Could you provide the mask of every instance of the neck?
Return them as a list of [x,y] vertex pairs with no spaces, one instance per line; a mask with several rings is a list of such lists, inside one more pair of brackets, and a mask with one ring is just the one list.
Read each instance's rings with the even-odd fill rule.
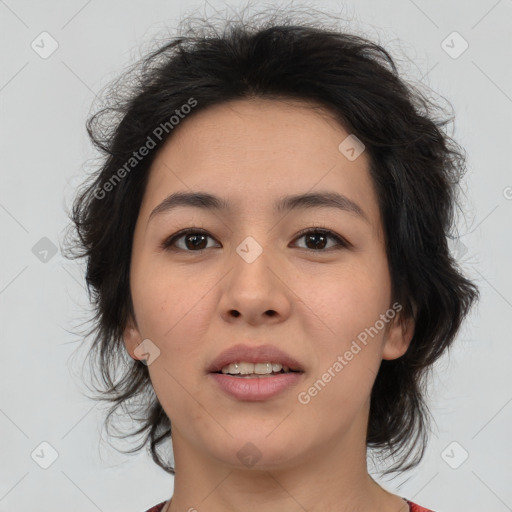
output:
[[298,458],[283,461],[240,468],[240,464],[230,465],[199,452],[178,430],[173,429],[173,447],[175,464],[174,495],[164,512],[176,512],[186,510],[207,510],[211,512],[268,512],[278,510],[282,512],[295,512],[302,509],[311,512],[407,512],[409,508],[405,501],[381,488],[368,474],[366,463],[366,447],[363,439],[357,444],[354,439],[346,438],[347,443],[315,446],[308,452],[303,452]]

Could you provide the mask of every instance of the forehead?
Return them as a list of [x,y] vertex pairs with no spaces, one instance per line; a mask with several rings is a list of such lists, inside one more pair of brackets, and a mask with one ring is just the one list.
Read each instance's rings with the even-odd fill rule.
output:
[[243,210],[248,215],[272,209],[276,199],[285,195],[328,190],[342,194],[361,205],[370,219],[378,223],[377,200],[369,172],[369,158],[364,151],[355,159],[349,159],[342,150],[351,136],[329,111],[316,104],[295,100],[245,99],[227,102],[197,112],[181,121],[159,152],[152,166],[143,205],[145,215],[169,194],[176,191],[206,191],[228,200],[235,210]]

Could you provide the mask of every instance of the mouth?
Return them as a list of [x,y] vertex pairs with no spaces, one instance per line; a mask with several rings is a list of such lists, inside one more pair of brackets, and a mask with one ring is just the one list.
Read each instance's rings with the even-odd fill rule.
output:
[[234,375],[258,375],[275,374],[292,372],[297,373],[304,372],[304,367],[294,358],[275,346],[271,345],[261,345],[259,346],[239,344],[231,347],[219,354],[206,370],[209,373],[220,373]]
[[209,376],[217,387],[221,391],[231,398],[240,401],[247,401],[251,402],[268,400],[296,386],[302,380],[306,368],[294,358],[280,349],[273,345],[261,345],[257,346],[252,343],[247,345],[235,345],[219,354],[206,370]]
[[[278,364],[261,363],[257,365],[253,365],[250,363],[233,363],[228,365],[221,370],[214,372],[209,372],[211,373],[230,376],[238,378],[264,378],[292,373],[305,373],[301,370],[294,369]],[[251,366],[256,367],[254,370]]]
[[237,401],[252,402],[262,402],[278,396],[298,385],[303,377],[304,371],[281,371],[262,375],[260,374],[234,375],[220,371],[216,372],[211,372],[209,376],[220,391],[230,398]]

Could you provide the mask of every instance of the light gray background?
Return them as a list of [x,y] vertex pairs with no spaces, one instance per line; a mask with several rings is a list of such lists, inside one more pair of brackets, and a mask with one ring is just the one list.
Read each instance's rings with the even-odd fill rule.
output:
[[[174,27],[181,16],[194,8],[203,13],[203,2],[150,0],[138,1],[46,1],[0,0],[2,63],[0,71],[1,151],[0,225],[2,236],[0,287],[2,354],[0,417],[0,511],[60,512],[66,510],[123,512],[144,510],[172,495],[173,479],[152,462],[143,450],[139,456],[124,456],[100,441],[101,407],[83,397],[70,359],[77,346],[77,337],[70,333],[88,314],[82,267],[63,258],[60,251],[43,263],[37,244],[45,236],[59,248],[67,221],[64,211],[84,175],[84,163],[96,155],[89,145],[84,124],[96,92],[142,53],[140,49],[167,26]],[[423,463],[415,470],[383,485],[438,512],[503,512],[512,510],[511,463],[512,392],[510,378],[512,347],[508,322],[512,314],[511,233],[512,197],[510,161],[512,97],[511,42],[512,0],[450,1],[403,0],[344,2],[316,2],[317,7],[349,19],[355,32],[369,36],[389,49],[412,80],[422,81],[452,102],[456,113],[455,137],[468,150],[467,221],[460,225],[461,240],[452,246],[464,269],[481,287],[482,298],[460,333],[454,350],[438,364],[431,389],[432,411],[438,425]],[[45,60],[30,47],[42,31],[48,31],[60,46]],[[441,43],[455,30],[470,44],[467,50],[455,59],[446,53]],[[41,460],[49,454],[43,443],[47,441],[58,453],[57,461],[44,470],[30,456],[36,450]],[[447,39],[457,53],[461,40]],[[225,4],[211,1],[210,5],[224,11]],[[470,455],[456,470],[451,467],[460,464],[466,451]]]

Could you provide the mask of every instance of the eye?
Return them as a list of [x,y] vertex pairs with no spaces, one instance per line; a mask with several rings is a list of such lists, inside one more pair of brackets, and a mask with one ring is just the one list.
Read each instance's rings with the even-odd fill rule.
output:
[[335,242],[334,247],[335,250],[341,248],[348,248],[351,244],[340,236],[327,229],[308,228],[305,230],[301,231],[296,239],[305,238],[306,242],[306,245],[309,244],[317,248],[305,247],[306,250],[316,252],[327,252],[325,249],[326,242],[329,238]]
[[[205,241],[209,238],[213,239],[206,231],[195,228],[188,228],[180,231],[163,241],[160,247],[165,250],[174,250],[176,249],[191,252],[199,252],[207,248],[205,245]],[[177,247],[176,242],[181,239],[184,239],[185,247]]]
[[[199,252],[208,248],[207,241],[208,238],[213,239],[207,231],[195,228],[187,228],[176,233],[163,241],[160,247],[165,250],[180,250],[188,252]],[[316,252],[326,252],[325,247],[327,240],[331,239],[335,245],[329,249],[343,248],[347,248],[352,245],[342,237],[327,229],[311,228],[307,228],[299,233],[295,240],[302,238],[306,238],[306,245],[313,245],[314,248],[308,247],[304,247],[305,250]],[[184,243],[180,246],[176,243],[183,239]]]

